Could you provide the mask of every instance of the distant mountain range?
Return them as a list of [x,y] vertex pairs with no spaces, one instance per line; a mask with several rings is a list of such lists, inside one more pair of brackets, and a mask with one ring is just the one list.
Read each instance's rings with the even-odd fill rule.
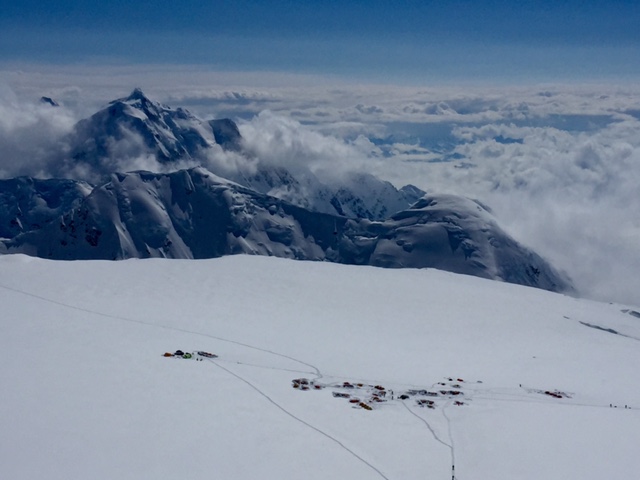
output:
[[[205,258],[242,253],[385,267],[429,267],[558,291],[572,291],[571,282],[542,259],[507,235],[485,207],[467,198],[448,195],[430,195],[411,185],[398,189],[368,173],[349,173],[332,182],[323,181],[302,165],[294,171],[265,163],[246,152],[240,130],[231,119],[203,121],[182,108],[173,109],[149,100],[138,88],[129,97],[111,102],[106,108],[77,124],[67,140],[68,150],[52,159],[51,166],[60,178],[44,179],[21,177],[0,181],[0,253],[22,253],[52,259]],[[144,171],[120,173],[120,168],[129,158],[140,158],[161,174]],[[223,151],[237,159],[233,169],[205,161],[213,153]]]

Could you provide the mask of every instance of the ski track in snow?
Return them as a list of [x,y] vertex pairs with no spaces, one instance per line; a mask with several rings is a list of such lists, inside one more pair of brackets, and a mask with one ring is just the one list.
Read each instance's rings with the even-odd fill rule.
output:
[[455,467],[456,463],[455,450],[455,446],[454,439],[452,431],[452,426],[450,418],[446,415],[446,408],[450,406],[452,401],[450,400],[442,409],[442,413],[447,423],[447,428],[449,436],[450,442],[451,459],[452,469],[452,480],[456,480]]
[[209,334],[176,327],[153,323],[131,318],[108,314],[61,302],[28,292],[0,284],[0,287],[5,289],[60,306],[78,311],[116,320],[144,325],[151,327],[159,328],[206,337],[224,342],[238,345],[255,350],[270,354],[296,362],[311,368],[318,379],[323,377],[320,371],[314,366],[305,362],[283,354],[259,347],[237,341],[224,338]]
[[[451,457],[452,473],[455,469],[455,456],[454,451],[453,442],[450,444],[444,441],[438,436],[433,428],[426,419],[420,416],[409,408],[403,400],[402,404],[409,413],[420,421],[425,424],[427,428],[430,432],[434,439],[436,441],[448,448],[450,452]],[[447,421],[449,432],[450,439],[452,440],[451,436],[450,425],[449,419],[448,419],[445,414],[445,418]],[[452,475],[452,479],[454,478]],[[444,415],[444,408],[443,413]]]
[[[306,366],[313,370],[317,380],[324,377],[318,368],[310,364],[290,356],[237,341],[224,338],[204,333],[164,325],[160,325],[135,319],[109,314],[71,305],[28,292],[10,287],[0,284],[1,288],[67,308],[95,315],[120,321],[128,322],[185,333],[206,337],[260,351],[280,357],[288,359]],[[234,372],[211,359],[207,359],[216,366],[239,380],[247,385],[288,416],[320,434],[337,444],[351,455],[374,471],[381,477],[386,480],[390,480],[383,472],[352,450],[339,440],[295,415],[279,404],[268,395],[255,385]],[[271,367],[260,367],[263,368],[271,368],[286,371],[293,371],[288,369],[279,369]]]
[[337,444],[343,449],[370,468],[375,471],[378,475],[386,480],[391,480],[386,476],[377,468],[348,447],[336,438],[309,423],[295,415],[279,404],[263,391],[255,385],[244,378],[219,364],[215,361],[211,359],[207,359],[212,363],[221,369],[233,376],[247,385],[284,413],[295,420],[317,432]]
[[[255,368],[288,372],[299,374],[305,374],[314,375],[316,372],[311,372],[304,370],[300,370],[290,369],[278,367],[274,367],[249,363],[238,361],[231,361],[219,358],[216,360],[219,362],[245,366]],[[319,378],[325,378],[323,377],[316,377]]]

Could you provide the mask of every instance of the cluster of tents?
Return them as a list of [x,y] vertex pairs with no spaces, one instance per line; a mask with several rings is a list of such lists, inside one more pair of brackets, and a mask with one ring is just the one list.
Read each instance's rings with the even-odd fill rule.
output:
[[185,352],[181,350],[176,350],[174,353],[166,352],[162,355],[165,357],[168,357],[188,359],[196,358],[196,360],[202,360],[202,357],[207,358],[217,358],[218,356],[214,354],[207,352],[203,351],[189,352]]
[[[447,378],[447,382],[438,382],[439,386],[447,386],[451,388],[434,391],[423,389],[411,389],[397,393],[380,385],[370,385],[362,383],[353,383],[347,381],[329,384],[321,384],[314,380],[309,380],[305,378],[299,378],[292,380],[293,389],[306,390],[319,390],[325,388],[333,388],[332,394],[333,398],[345,399],[355,408],[360,408],[371,411],[376,405],[395,399],[402,401],[415,397],[415,402],[418,407],[424,407],[435,410],[437,403],[431,398],[439,397],[447,399],[464,396],[461,384],[466,382],[461,378]],[[467,404],[460,400],[455,400],[452,405],[459,406]],[[556,390],[555,394],[563,393]]]

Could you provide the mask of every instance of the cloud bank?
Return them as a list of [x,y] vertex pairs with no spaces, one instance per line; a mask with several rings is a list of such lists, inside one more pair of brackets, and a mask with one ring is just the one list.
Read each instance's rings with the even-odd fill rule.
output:
[[[429,192],[449,192],[473,197],[490,206],[508,232],[571,274],[583,294],[592,298],[638,305],[640,286],[640,197],[637,193],[640,175],[640,89],[632,85],[542,85],[505,88],[437,87],[404,87],[377,85],[354,85],[307,77],[265,75],[262,82],[258,74],[212,74],[202,71],[160,74],[151,67],[147,73],[120,69],[91,86],[92,75],[46,76],[17,83],[18,73],[3,71],[5,87],[0,90],[0,173],[4,177],[26,173],[47,174],[44,160],[51,151],[64,152],[63,138],[76,120],[89,114],[112,99],[126,95],[134,85],[142,85],[149,96],[168,105],[185,107],[202,118],[230,117],[239,122],[248,156],[216,150],[200,161],[206,165],[230,172],[257,159],[294,169],[301,164],[321,173],[363,169],[401,186],[409,182]],[[121,169],[156,168],[155,159],[140,153],[129,157],[125,148],[119,159]],[[32,100],[44,94],[64,104],[58,110]]]
[[640,271],[640,221],[640,197],[637,186],[640,179],[640,140],[637,135],[640,125],[637,119],[631,117],[615,121],[595,132],[569,132],[552,127],[516,127],[512,125],[490,125],[455,129],[455,134],[464,142],[454,148],[461,158],[453,163],[421,165],[417,170],[431,179],[432,187],[474,196],[491,205],[498,217],[515,236],[547,257],[556,265],[570,273],[583,293],[594,298],[636,303],[639,284],[636,272]]
[[71,131],[76,119],[67,109],[52,106],[42,102],[20,102],[11,90],[0,86],[0,178],[22,175],[47,175],[43,168],[53,149],[64,149],[61,139]]

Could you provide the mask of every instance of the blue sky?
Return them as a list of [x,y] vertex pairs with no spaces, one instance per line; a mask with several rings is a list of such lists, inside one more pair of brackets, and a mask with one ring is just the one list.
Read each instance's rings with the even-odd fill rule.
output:
[[592,79],[637,77],[640,73],[640,1],[461,1],[302,0],[177,1],[156,0],[91,2],[76,0],[41,1],[27,0],[9,2],[2,0],[0,4],[0,58],[7,62],[63,64],[101,63],[124,64],[198,64],[221,70],[253,70],[337,75],[347,78],[419,84],[422,80],[494,81]]

